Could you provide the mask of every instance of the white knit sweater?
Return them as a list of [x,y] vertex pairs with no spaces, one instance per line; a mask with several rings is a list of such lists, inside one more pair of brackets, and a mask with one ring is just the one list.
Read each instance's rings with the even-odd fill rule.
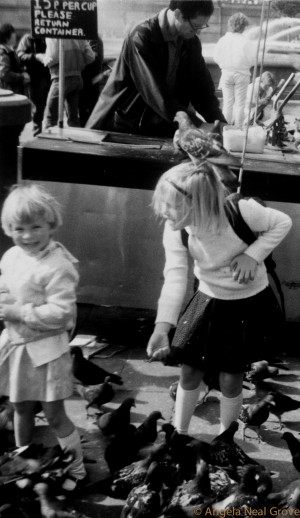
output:
[[[259,233],[257,240],[249,246],[242,241],[235,233],[229,223],[223,230],[217,233],[206,233],[196,237],[192,233],[190,228],[185,229],[189,232],[189,251],[194,260],[194,273],[200,282],[198,290],[214,298],[229,300],[251,297],[263,290],[268,284],[268,278],[265,266],[263,261],[283,239],[291,228],[292,222],[289,216],[277,210],[261,205],[253,199],[246,200],[242,198],[239,202],[240,211],[245,221],[252,230]],[[173,231],[167,220],[165,227],[163,241],[166,257],[164,272],[165,280],[159,300],[156,322],[166,322],[176,325],[186,292],[188,275],[188,251],[183,244],[180,231]],[[241,253],[245,253],[257,261],[258,265],[254,280],[243,285],[234,280],[230,266],[232,259]]]

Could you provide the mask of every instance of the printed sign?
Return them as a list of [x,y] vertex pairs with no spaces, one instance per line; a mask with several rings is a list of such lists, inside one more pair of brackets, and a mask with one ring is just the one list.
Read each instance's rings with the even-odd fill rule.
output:
[[56,38],[67,39],[97,39],[97,0],[31,0],[31,10],[32,32],[34,37]]

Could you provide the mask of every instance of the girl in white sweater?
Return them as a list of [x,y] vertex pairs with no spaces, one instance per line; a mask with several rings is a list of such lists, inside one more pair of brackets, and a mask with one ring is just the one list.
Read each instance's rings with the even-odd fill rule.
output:
[[0,393],[8,395],[14,407],[14,428],[17,447],[25,447],[31,443],[33,434],[36,402],[40,401],[49,424],[53,430],[61,447],[74,451],[74,458],[64,484],[64,490],[70,491],[83,484],[86,474],[78,431],[65,412],[64,399],[72,395],[71,357],[69,347],[69,331],[74,327],[76,319],[76,292],[79,276],[77,270],[77,261],[65,247],[53,239],[54,232],[62,222],[60,208],[56,200],[39,185],[27,184],[14,187],[4,202],[1,217],[2,227],[6,235],[11,237],[15,245],[6,252],[1,259],[0,296],[0,320],[4,321],[5,328],[0,337]]
[[[175,426],[179,433],[186,434],[199,396],[201,380],[205,371],[216,371],[220,373],[219,377],[221,392],[221,426],[220,433],[238,418],[241,409],[243,373],[251,362],[263,359],[280,335],[282,320],[281,312],[275,296],[270,288],[264,260],[286,235],[291,227],[291,219],[284,213],[261,205],[253,199],[242,199],[238,202],[241,215],[252,230],[258,233],[256,241],[249,246],[236,235],[227,218],[226,212],[235,208],[226,199],[226,191],[218,176],[218,168],[204,161],[200,166],[185,162],[169,170],[160,178],[154,193],[154,209],[156,213],[166,219],[163,240],[166,256],[164,272],[165,280],[159,300],[155,329],[148,343],[147,354],[153,360],[160,360],[182,365],[175,406]],[[199,288],[176,325],[186,292],[188,275],[188,251],[194,260],[194,274],[199,280]],[[171,328],[177,325],[177,329],[170,349],[168,334]],[[183,244],[181,231],[184,227],[188,233],[188,250]]]

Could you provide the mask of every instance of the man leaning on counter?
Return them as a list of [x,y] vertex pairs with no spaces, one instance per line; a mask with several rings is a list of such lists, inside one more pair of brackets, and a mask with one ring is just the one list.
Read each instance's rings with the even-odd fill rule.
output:
[[208,122],[212,124],[216,119],[226,123],[216,96],[214,84],[203,57],[199,33],[208,26],[208,22],[214,10],[213,0],[171,0],[168,8],[163,9],[157,14],[134,27],[125,38],[122,49],[106,85],[87,123],[86,128],[97,129],[151,136],[172,137],[177,127],[173,121],[176,111],[186,111],[193,118],[195,110]]

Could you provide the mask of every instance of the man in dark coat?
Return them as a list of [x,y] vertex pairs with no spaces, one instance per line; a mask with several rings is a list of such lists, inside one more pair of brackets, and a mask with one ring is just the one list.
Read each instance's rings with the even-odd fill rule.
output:
[[146,135],[152,135],[169,137],[173,135],[176,127],[173,121],[176,112],[180,110],[192,113],[194,108],[207,122],[221,121],[226,122],[220,109],[213,82],[202,55],[201,44],[197,35],[206,27],[214,9],[213,0],[171,0],[168,8],[162,10],[155,16],[137,25],[125,38],[122,50],[105,87],[87,123],[88,128],[100,129]]
[[20,40],[17,50],[17,54],[21,63],[24,67],[30,76],[29,95],[33,105],[33,135],[36,136],[42,131],[42,124],[47,97],[50,86],[50,75],[48,67],[44,65],[43,58],[46,48],[46,44],[44,38],[35,38],[30,35],[32,34],[27,33]]

